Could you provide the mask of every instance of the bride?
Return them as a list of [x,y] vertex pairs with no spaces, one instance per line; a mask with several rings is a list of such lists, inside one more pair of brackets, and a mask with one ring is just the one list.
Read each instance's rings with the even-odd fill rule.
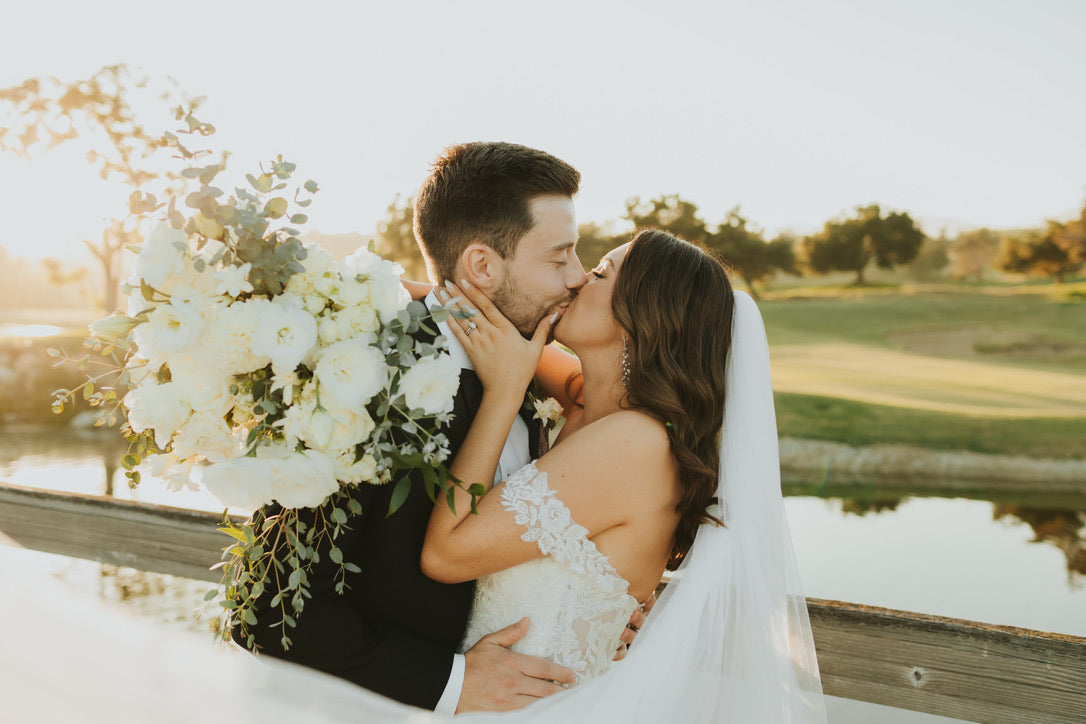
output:
[[[563,664],[577,672],[576,685],[513,712],[467,714],[456,721],[546,722],[569,721],[784,723],[826,721],[807,613],[783,510],[767,343],[757,307],[745,293],[733,293],[720,264],[697,248],[661,231],[646,231],[607,255],[554,330],[557,339],[578,352],[583,377],[569,377],[570,360],[548,348],[541,383],[562,402],[567,420],[552,449],[483,496],[474,516],[466,499],[434,508],[423,557],[425,570],[442,581],[481,577],[463,650],[480,634],[530,615],[532,628],[516,647]],[[6,601],[2,613],[8,656],[0,660],[4,712],[14,720],[104,722],[238,720],[336,722],[442,721],[443,717],[391,701],[344,681],[275,659],[211,651],[203,641],[70,602],[41,585]],[[484,401],[451,471],[465,482],[491,481],[502,440],[536,366],[549,321],[527,342],[474,289],[454,290],[480,313],[450,326],[472,356],[484,384]],[[609,663],[636,601],[652,591],[666,568],[674,572],[625,659]],[[113,705],[118,681],[123,688],[122,706]],[[64,697],[53,696],[56,681],[64,682]]]
[[[723,266],[698,248],[661,231],[648,230],[606,255],[553,330],[555,338],[578,354],[582,379],[566,377],[570,362],[550,356],[540,369],[546,392],[559,398],[567,418],[553,449],[483,496],[474,515],[467,494],[459,490],[454,512],[443,502],[434,508],[422,555],[423,572],[443,583],[479,579],[463,651],[481,636],[529,615],[532,629],[513,649],[556,661],[577,673],[579,687],[512,714],[511,719],[565,718],[649,721],[671,716],[679,721],[800,722],[824,720],[818,670],[782,507],[766,343],[757,308],[746,294],[733,294]],[[490,487],[502,445],[535,371],[551,319],[541,323],[533,340],[525,340],[484,296],[465,283],[450,290],[479,311],[449,326],[471,357],[485,389],[482,404],[450,471],[461,480]],[[613,652],[635,606],[654,590],[666,568],[677,571],[627,659],[611,668]],[[583,401],[570,393],[582,381]]]

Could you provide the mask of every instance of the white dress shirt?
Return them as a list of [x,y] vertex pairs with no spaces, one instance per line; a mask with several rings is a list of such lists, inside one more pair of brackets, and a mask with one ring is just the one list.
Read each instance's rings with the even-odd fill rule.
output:
[[[519,415],[514,418],[513,425],[503,447],[494,479],[495,484],[499,483],[531,461],[529,447],[529,428]],[[442,695],[435,709],[437,713],[451,715],[455,713],[463,687],[465,671],[465,660],[463,654],[454,654],[454,659],[449,679]],[[474,371],[474,366],[459,340],[450,332],[447,322],[439,322],[438,326],[439,332],[447,338],[449,355],[463,368]],[[432,290],[423,301],[429,307],[441,304]]]

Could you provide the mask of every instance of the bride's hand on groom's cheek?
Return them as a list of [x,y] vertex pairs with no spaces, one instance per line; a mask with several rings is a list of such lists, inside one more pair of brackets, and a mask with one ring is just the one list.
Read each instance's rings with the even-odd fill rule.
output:
[[527,633],[529,626],[527,618],[515,624],[483,637],[465,655],[465,677],[456,713],[476,711],[501,711],[521,708],[541,698],[563,690],[562,684],[575,683],[574,673],[568,669],[541,658],[516,653],[509,648]]
[[549,332],[557,318],[557,313],[541,321],[531,339],[525,339],[513,324],[498,310],[484,293],[464,280],[458,285],[446,282],[446,288],[438,291],[439,298],[454,315],[448,321],[450,331],[459,341],[471,359],[479,378],[487,390],[508,394],[519,402],[535,374]]
[[644,602],[635,609],[626,628],[620,638],[622,642],[618,648],[614,657],[613,661],[620,661],[627,655],[629,648],[633,643],[640,629],[644,624],[656,601],[655,591],[648,596]]

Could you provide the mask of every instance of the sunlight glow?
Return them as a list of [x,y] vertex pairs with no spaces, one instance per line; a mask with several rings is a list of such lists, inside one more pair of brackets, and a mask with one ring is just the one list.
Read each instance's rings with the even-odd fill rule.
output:
[[23,325],[0,325],[0,338],[38,338],[55,336],[59,334],[63,331],[61,327],[51,325],[37,324],[27,324]]

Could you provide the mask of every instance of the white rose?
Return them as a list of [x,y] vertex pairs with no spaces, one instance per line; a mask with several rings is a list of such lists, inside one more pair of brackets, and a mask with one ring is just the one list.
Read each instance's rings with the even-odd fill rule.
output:
[[361,407],[388,383],[388,370],[383,352],[360,341],[346,340],[330,345],[321,352],[314,368],[314,376],[320,386],[322,401],[334,402],[336,406],[348,408]]
[[215,366],[223,372],[231,374],[244,374],[258,370],[270,364],[271,360],[269,356],[258,355],[253,352],[253,338],[255,331],[269,310],[272,302],[263,298],[253,298],[243,302],[236,301],[225,307],[220,308],[214,323],[207,325],[207,330],[202,340],[202,348],[205,353],[215,359]]
[[227,294],[234,299],[244,292],[250,292],[254,289],[247,278],[251,268],[251,263],[246,263],[240,266],[227,266],[214,272],[215,282],[215,295]]
[[128,420],[134,432],[143,432],[153,428],[157,446],[162,450],[169,444],[171,436],[188,418],[192,412],[187,400],[181,395],[180,387],[172,382],[159,385],[150,380],[129,391],[123,399],[123,403],[128,412]]
[[376,426],[367,411],[361,406],[350,408],[337,405],[334,400],[325,401],[323,397],[321,406],[317,406],[314,385],[308,383],[294,404],[287,409],[282,420],[278,424],[282,427],[288,446],[292,446],[299,440],[312,448],[323,450],[338,450],[349,448],[367,440]]
[[182,459],[194,458],[198,455],[214,463],[224,461],[236,456],[239,452],[236,439],[221,415],[205,412],[196,412],[182,425],[173,438],[173,452]]
[[206,326],[198,306],[180,301],[157,306],[148,316],[148,321],[135,327],[133,331],[133,339],[138,349],[139,356],[150,361],[153,368],[157,368],[171,356],[183,351],[191,351]]
[[341,452],[333,458],[334,472],[337,480],[350,484],[358,484],[364,482],[377,483],[377,463],[374,457],[367,453],[355,462],[355,449],[348,449]]
[[201,481],[206,489],[212,494],[225,506],[249,509],[254,509],[272,501],[270,473],[271,467],[268,461],[255,457],[239,457],[207,466],[202,470]]
[[300,261],[304,270],[291,276],[284,291],[302,297],[315,294],[321,279],[334,278],[338,276],[336,263],[327,250],[319,245],[309,242],[302,242],[306,252],[306,258]]
[[134,261],[133,268],[137,279],[133,285],[138,289],[140,278],[156,289],[165,292],[171,281],[184,278],[193,273],[187,236],[183,231],[174,229],[169,222],[162,221],[155,226],[144,241]]
[[335,478],[331,459],[322,453],[310,449],[301,453],[288,452],[283,448],[259,448],[256,457],[241,457],[208,466],[203,473],[203,485],[226,506],[252,509],[276,501],[287,508],[316,507],[340,487]]
[[405,373],[400,383],[400,389],[404,395],[409,409],[421,409],[429,415],[452,411],[453,399],[459,385],[460,366],[446,353],[437,356],[422,359]]
[[271,493],[273,498],[286,508],[318,507],[325,499],[339,489],[339,484],[335,477],[332,460],[324,453],[314,450],[307,450],[293,454],[272,465]]
[[253,334],[251,351],[255,356],[270,358],[275,374],[283,374],[294,370],[310,352],[317,342],[317,326],[313,316],[304,310],[293,307],[289,302],[277,303],[279,296],[276,301],[265,307],[263,316]]
[[170,492],[175,492],[186,490],[198,491],[199,487],[192,474],[195,459],[179,460],[177,455],[172,453],[149,456],[143,460],[149,468],[149,473],[154,477],[161,479]]
[[221,417],[235,404],[229,389],[232,379],[219,371],[215,366],[207,364],[201,356],[174,357],[170,361],[171,380],[179,387],[181,396],[186,399],[194,412],[207,412]]
[[405,270],[398,263],[386,260],[364,248],[360,248],[340,262],[340,270],[345,278],[357,280],[361,277],[368,290],[368,302],[377,312],[382,322],[386,324],[396,317],[397,312],[405,307],[410,301],[410,295],[401,283],[400,279]]

